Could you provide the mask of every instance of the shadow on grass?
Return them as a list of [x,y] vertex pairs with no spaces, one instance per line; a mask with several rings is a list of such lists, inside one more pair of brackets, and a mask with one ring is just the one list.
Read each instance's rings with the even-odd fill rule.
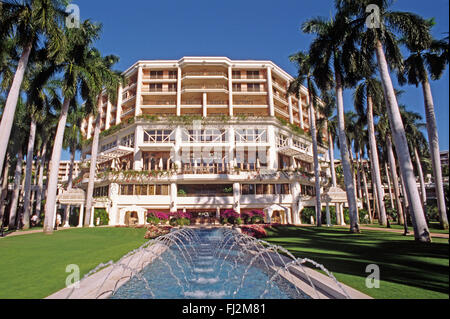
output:
[[285,247],[298,258],[309,258],[321,263],[333,273],[347,274],[364,278],[368,275],[365,271],[367,264],[377,264],[380,268],[382,280],[395,283],[407,285],[448,294],[449,277],[448,273],[449,265],[448,241],[425,244],[416,242],[410,237],[404,237],[400,234],[384,233],[377,231],[365,231],[361,234],[350,234],[348,230],[340,229],[317,228],[311,227],[305,228],[289,226],[271,228],[267,241]]

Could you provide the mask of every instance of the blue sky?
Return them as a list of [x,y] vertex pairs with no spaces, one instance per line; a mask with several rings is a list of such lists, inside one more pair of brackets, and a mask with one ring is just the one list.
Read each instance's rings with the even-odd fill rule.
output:
[[[279,1],[255,0],[238,1],[196,0],[171,1],[163,0],[112,0],[106,1],[76,0],[72,2],[79,5],[82,19],[90,19],[103,24],[103,33],[101,39],[96,44],[103,54],[117,54],[121,59],[116,69],[125,70],[138,60],[149,59],[179,59],[184,56],[226,56],[232,59],[258,59],[271,60],[292,75],[296,74],[295,66],[288,59],[290,55],[300,50],[307,50],[311,41],[311,36],[303,34],[300,30],[300,25],[307,19],[318,16],[329,17],[333,10],[333,0],[283,0]],[[436,23],[433,32],[436,38],[443,38],[449,29],[449,0],[397,0],[394,6],[395,10],[410,11],[427,18],[435,17]],[[432,83],[439,133],[441,149],[449,150],[449,77],[447,69],[441,81]],[[422,89],[411,86],[402,87],[406,92],[400,102],[410,109],[424,115]],[[346,92],[345,97],[346,110],[352,109],[351,92]],[[64,152],[62,158],[69,159],[68,153]]]

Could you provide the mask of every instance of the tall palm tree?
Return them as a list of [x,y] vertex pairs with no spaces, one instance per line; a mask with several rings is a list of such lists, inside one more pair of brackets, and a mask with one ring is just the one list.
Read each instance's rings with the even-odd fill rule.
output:
[[[70,155],[70,161],[68,181],[66,190],[69,191],[73,188],[73,177],[74,167],[76,152],[81,150],[82,140],[81,129],[82,121],[87,115],[83,106],[76,103],[72,109],[74,110],[68,115],[68,126],[65,132],[64,142],[63,147],[69,149]],[[68,222],[70,207],[68,204],[65,209],[64,220],[67,226]]]
[[430,83],[430,75],[432,80],[439,80],[442,76],[449,58],[443,58],[443,52],[448,49],[448,43],[441,41],[426,39],[426,41],[416,41],[406,38],[404,42],[411,54],[404,62],[404,67],[403,72],[399,72],[399,83],[402,84],[408,83],[417,86],[421,85],[423,93],[426,118],[426,124],[434,179],[440,222],[442,229],[449,229],[448,219],[446,212],[446,207],[443,184],[440,156],[439,140],[432,93]]
[[[65,13],[63,8],[68,4],[67,1],[59,0],[36,0],[8,1],[2,0],[0,3],[0,43],[9,37],[17,40],[16,44],[20,47],[22,51],[8,95],[0,125],[0,136],[6,140],[9,140],[14,117],[23,80],[30,56],[38,48],[43,36],[49,40],[47,43],[49,51],[49,56],[56,55],[58,50],[64,45],[62,40],[61,31],[61,26],[64,21]],[[0,143],[0,170],[2,169],[6,153],[7,143]]]
[[380,225],[387,226],[387,218],[384,200],[384,194],[381,176],[381,172],[379,159],[376,139],[375,135],[374,116],[380,113],[379,108],[383,100],[383,96],[381,84],[376,78],[366,77],[364,81],[357,86],[354,93],[354,102],[355,108],[360,115],[367,114],[366,119],[369,140],[370,154],[371,155],[370,162],[373,171],[375,175],[373,177],[376,190],[379,212],[379,221]]
[[420,121],[422,121],[422,116],[418,113],[406,110],[407,107],[401,106],[402,117],[405,123],[405,128],[407,133],[407,137],[410,150],[412,151],[412,155],[415,159],[417,174],[419,176],[420,188],[420,193],[422,201],[424,208],[425,208],[427,200],[425,183],[423,171],[421,162],[421,158],[418,153],[423,154],[424,157],[430,154],[427,141],[421,129],[425,129],[426,125]]
[[[420,17],[412,13],[389,11],[392,1],[380,0],[335,0],[339,12],[348,17],[356,17],[350,24],[355,33],[359,33],[360,37],[354,37],[355,41],[359,41],[362,49],[375,54],[386,101],[388,114],[392,135],[400,165],[400,169],[408,196],[411,212],[411,219],[413,224],[415,239],[421,242],[430,242],[431,238],[416,185],[412,162],[409,150],[404,127],[390,73],[390,68],[401,69],[403,60],[399,47],[399,43],[396,33],[412,43],[428,42],[431,38],[428,23]],[[365,10],[370,4],[379,6],[380,24],[378,28],[367,28],[366,21],[370,16]]]
[[86,208],[86,212],[84,224],[86,226],[90,226],[93,200],[94,182],[96,174],[96,168],[99,138],[100,134],[100,124],[102,115],[103,93],[105,93],[109,100],[114,102],[117,98],[118,88],[122,82],[122,78],[119,72],[115,72],[111,68],[118,62],[119,58],[113,55],[102,57],[99,51],[93,50],[92,54],[90,57],[90,68],[91,72],[94,76],[94,80],[88,88],[91,97],[96,95],[96,99],[87,99],[87,103],[93,105],[95,101],[97,105],[97,109],[93,108],[95,111],[96,118],[92,143],[91,152],[90,171],[87,191]]
[[318,153],[317,131],[316,124],[316,108],[318,98],[317,93],[317,88],[313,73],[314,70],[309,57],[307,53],[303,52],[300,52],[290,57],[291,62],[296,63],[298,70],[297,78],[291,83],[289,90],[299,96],[302,84],[306,84],[308,91],[308,97],[310,120],[310,131],[312,138],[314,164],[315,182],[316,192],[316,221],[318,227],[322,226],[322,210],[320,184],[320,167]]
[[[340,16],[336,16],[335,20],[327,20],[319,18],[309,20],[303,24],[302,28],[303,32],[310,34],[315,34],[316,37],[311,44],[309,55],[314,68],[314,75],[318,85],[322,91],[326,91],[334,85],[336,93],[337,104],[338,132],[346,191],[349,208],[350,222],[350,232],[355,233],[360,232],[359,225],[355,189],[353,182],[350,161],[349,150],[345,133],[343,89],[346,84],[345,77],[345,71],[343,67],[343,61],[345,54],[343,44],[348,33],[348,26],[345,19]],[[334,75],[334,83],[330,80]]]
[[63,100],[53,147],[49,169],[47,185],[47,195],[45,209],[44,233],[50,234],[53,233],[55,218],[55,209],[59,166],[68,113],[71,102],[77,95],[79,88],[84,93],[89,85],[93,80],[89,63],[91,62],[89,58],[92,53],[92,44],[98,37],[102,26],[93,24],[89,21],[84,21],[79,28],[65,29],[66,44],[64,48],[63,61],[59,64],[62,74],[63,81],[62,90]]

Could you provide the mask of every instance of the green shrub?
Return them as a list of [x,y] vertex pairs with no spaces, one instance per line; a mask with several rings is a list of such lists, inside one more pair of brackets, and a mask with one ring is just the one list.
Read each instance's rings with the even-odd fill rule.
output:
[[301,215],[302,223],[305,224],[310,224],[311,216],[313,216],[315,221],[316,217],[315,207],[305,207],[302,211]]
[[235,218],[235,224],[238,225],[242,225],[243,224],[243,220],[241,218],[237,218],[236,220]]
[[220,221],[222,225],[228,224],[229,222],[227,218],[221,218],[221,220]]
[[160,224],[161,220],[160,222],[160,219],[154,216],[148,216],[147,218],[147,222],[152,225],[156,225]]
[[251,224],[260,224],[264,222],[263,218],[259,216],[253,216],[251,219]]
[[[108,225],[109,223],[109,216],[105,208],[98,208],[94,210],[94,225],[97,226],[104,225]],[[99,223],[97,225],[97,219],[99,219]]]

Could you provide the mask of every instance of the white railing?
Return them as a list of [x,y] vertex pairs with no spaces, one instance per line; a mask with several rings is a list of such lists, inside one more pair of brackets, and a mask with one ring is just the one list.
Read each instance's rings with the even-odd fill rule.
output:
[[171,130],[144,130],[144,143],[173,143],[175,140],[175,131]]
[[266,143],[267,141],[267,130],[265,129],[236,129],[235,134],[235,138],[236,142],[241,143]]

